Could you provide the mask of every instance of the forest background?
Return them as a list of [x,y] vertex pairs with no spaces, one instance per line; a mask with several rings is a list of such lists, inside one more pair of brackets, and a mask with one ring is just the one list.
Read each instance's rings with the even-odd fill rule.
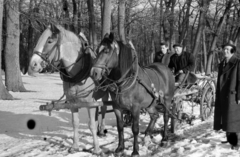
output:
[[230,42],[238,47],[238,41],[240,34],[239,20],[240,16],[240,0],[0,0],[0,70],[0,75],[5,74],[5,84],[0,76],[0,100],[13,99],[9,91],[18,92],[23,92],[27,91],[22,82],[21,73],[26,74],[28,69],[29,60],[33,53],[33,50],[39,37],[45,28],[50,24],[59,24],[76,33],[83,32],[87,37],[92,48],[96,50],[98,44],[106,33],[113,32],[117,38],[125,43],[131,39],[137,51],[139,59],[139,64],[143,66],[150,64],[153,60],[155,53],[160,50],[160,43],[164,42],[168,43],[171,50],[173,44],[178,43],[182,44],[185,51],[193,53],[196,59],[196,72],[204,72],[209,74],[217,70],[218,64],[222,60],[221,49],[221,45],[225,43]]

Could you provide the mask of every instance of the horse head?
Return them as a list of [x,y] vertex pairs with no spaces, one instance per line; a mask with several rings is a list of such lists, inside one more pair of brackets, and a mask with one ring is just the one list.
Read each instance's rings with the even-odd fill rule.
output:
[[72,76],[76,74],[79,69],[82,69],[78,66],[83,66],[82,64],[78,62],[84,55],[85,54],[89,54],[92,58],[96,58],[96,56],[93,50],[88,46],[88,42],[84,34],[80,33],[79,35],[75,35],[74,33],[64,29],[64,28],[59,25],[49,25],[42,34],[38,40],[36,47],[34,49],[33,55],[31,58],[29,66],[29,72],[40,72],[48,65],[55,66],[56,68],[56,64],[62,63],[69,75]]
[[97,55],[96,61],[91,70],[91,77],[92,75],[93,79],[98,80],[98,81],[102,79],[103,75],[109,75],[112,69],[116,67],[117,67],[118,63],[119,47],[117,43],[114,39],[114,37],[113,33],[108,34],[107,32],[99,45],[96,51]]
[[58,38],[60,30],[55,26],[53,26],[49,25],[42,34],[39,39],[36,46],[35,47],[33,52],[33,56],[31,58],[29,66],[29,70],[31,70],[31,72],[40,72],[47,66],[47,62],[51,62],[54,59],[58,60],[57,59],[56,57],[60,57],[61,56],[56,56],[57,54],[57,44],[59,40]]

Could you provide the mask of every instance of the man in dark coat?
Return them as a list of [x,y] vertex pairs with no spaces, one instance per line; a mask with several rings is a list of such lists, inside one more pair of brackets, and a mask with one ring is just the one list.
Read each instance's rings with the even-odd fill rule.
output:
[[[175,52],[176,53],[172,55],[170,59],[169,68],[174,71],[175,79],[178,84],[182,83],[186,76],[186,82],[183,83],[193,83],[197,80],[195,74],[191,73],[194,71],[195,65],[195,60],[193,54],[188,52],[184,52],[182,49],[182,46],[179,44],[178,44],[173,45],[173,47]],[[185,75],[188,74],[188,76]]]
[[160,48],[161,50],[157,52],[156,52],[154,60],[154,62],[158,62],[163,64],[167,66],[168,66],[168,65],[170,61],[170,57],[171,57],[173,53],[172,54],[169,50],[168,44],[166,43],[160,43]]
[[227,133],[227,137],[228,141],[233,146],[237,146],[238,142],[237,138],[235,138],[234,143],[230,141],[229,141],[231,136],[228,136],[233,133],[238,136],[239,139],[240,137],[238,135],[240,131],[240,60],[237,56],[235,52],[236,52],[236,47],[231,44],[227,44],[223,46],[224,50],[224,57],[225,57],[219,66],[217,83],[216,94],[216,98],[214,116],[214,130],[219,130],[221,129]]

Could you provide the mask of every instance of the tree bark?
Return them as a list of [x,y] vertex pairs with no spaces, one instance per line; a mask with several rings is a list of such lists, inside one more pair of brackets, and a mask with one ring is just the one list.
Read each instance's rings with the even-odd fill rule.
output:
[[125,31],[125,6],[126,0],[119,0],[118,13],[118,31],[120,39],[120,41],[121,41],[126,44]]
[[69,20],[70,22],[69,18],[70,19],[69,13],[68,2],[67,0],[62,0],[63,5],[64,17],[63,24],[64,22],[64,27],[69,30],[70,26],[69,25]]
[[203,30],[205,26],[206,20],[205,21],[206,17],[206,16],[210,2],[209,4],[209,0],[202,0],[200,4],[200,9],[201,7],[199,20],[197,32],[195,39],[193,51],[193,55],[196,57],[199,50],[199,47],[201,43],[201,39],[203,32]]
[[202,34],[203,38],[202,42],[203,44],[203,57],[204,55],[203,60],[204,73],[206,71],[207,63],[207,54],[206,41],[205,30],[204,28],[202,33],[204,34]]
[[228,15],[231,8],[231,7],[233,0],[230,0],[225,3],[227,3],[226,6],[225,10],[223,14],[218,23],[216,32],[215,33],[212,41],[210,50],[208,59],[206,73],[209,74],[210,74],[212,69],[211,68],[213,60],[213,56],[215,52],[214,52],[216,47],[216,43],[218,39],[218,37],[221,32],[223,25],[226,20],[227,15]]
[[161,43],[163,39],[162,34],[163,20],[163,0],[160,0],[160,4],[159,9],[160,7],[160,13],[159,26],[159,36],[160,40],[159,41],[159,45]]
[[[1,67],[2,63],[1,65],[2,57],[1,58],[2,54],[2,51],[0,51],[0,99],[3,100],[12,100],[13,98],[11,94],[9,94],[9,93],[6,89],[3,83],[2,76],[2,71]],[[0,1],[0,50],[2,50],[2,26],[3,10],[3,1]]]
[[76,0],[72,0],[73,8],[73,13],[72,24],[71,28],[72,26],[71,30],[77,34],[79,33],[77,27],[78,18],[77,11],[77,5]]
[[[23,74],[26,74],[28,70],[29,57],[28,52],[24,44],[26,43],[24,42],[20,42],[20,69]],[[23,16],[21,13],[19,18],[20,22],[20,30],[23,30],[24,26],[24,22],[22,22],[24,17]],[[19,3],[19,11],[22,12],[23,5],[22,7],[22,5],[24,1],[25,0],[20,0]],[[20,36],[20,41],[24,41],[24,33],[26,33],[21,31]],[[31,2],[30,0],[30,4],[31,6]]]
[[174,24],[175,20],[174,15],[174,9],[176,2],[176,0],[171,0],[171,18],[169,19],[170,27],[170,44],[169,45],[171,49],[173,45],[175,40],[174,35]]
[[[192,0],[188,0],[184,3],[186,3],[186,7],[187,7],[186,11],[184,15],[186,15],[183,18],[182,23],[179,24],[179,26],[182,26],[180,30],[179,37],[179,43],[183,45],[183,47],[186,47],[187,46],[185,38],[186,38],[189,31],[189,24],[190,12],[191,8]],[[180,22],[180,17],[179,20]]]
[[12,1],[8,1],[8,3],[6,3],[7,15],[7,34],[5,52],[6,50],[5,57],[6,70],[5,75],[5,83],[8,90],[8,91],[19,92],[25,92],[26,90],[23,85],[23,84],[20,71],[19,54],[19,41],[20,37],[19,20],[19,2],[16,0]]
[[97,44],[96,25],[94,10],[94,5],[93,0],[88,0],[88,7],[89,23],[89,40],[90,44],[95,51],[97,47],[98,42]]
[[102,22],[102,39],[106,33],[110,33],[111,21],[111,11],[112,7],[111,0],[102,0],[103,6],[103,12],[102,16],[103,14],[102,19],[103,19]]
[[128,0],[130,1],[126,1],[127,6],[126,9],[126,13],[124,14],[126,14],[125,18],[126,24],[126,35],[127,39],[132,40],[132,39],[131,35],[132,36],[131,32],[132,28],[131,30],[131,13],[133,2],[133,0]]

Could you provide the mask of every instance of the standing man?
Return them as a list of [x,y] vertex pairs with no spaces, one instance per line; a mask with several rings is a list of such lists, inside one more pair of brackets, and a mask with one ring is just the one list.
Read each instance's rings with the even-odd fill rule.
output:
[[217,84],[216,93],[216,98],[214,116],[214,130],[219,130],[221,129],[226,132],[227,137],[227,141],[232,145],[232,148],[238,148],[238,145],[240,145],[240,89],[240,60],[237,56],[236,51],[236,46],[235,46],[231,44],[224,44],[223,47],[224,57],[223,61],[219,64]]
[[195,60],[193,54],[188,52],[184,52],[181,45],[179,44],[178,44],[173,45],[173,47],[175,52],[176,53],[172,55],[170,59],[169,68],[174,72],[175,78],[176,83],[177,83],[181,84],[185,77],[188,72],[189,72],[189,74],[187,78],[187,83],[193,83],[197,80],[196,76],[192,73],[194,71],[195,65]]
[[168,44],[166,43],[160,43],[160,51],[156,52],[154,60],[154,62],[159,62],[167,66],[168,66],[169,62],[170,62],[170,58],[172,54],[169,50]]

